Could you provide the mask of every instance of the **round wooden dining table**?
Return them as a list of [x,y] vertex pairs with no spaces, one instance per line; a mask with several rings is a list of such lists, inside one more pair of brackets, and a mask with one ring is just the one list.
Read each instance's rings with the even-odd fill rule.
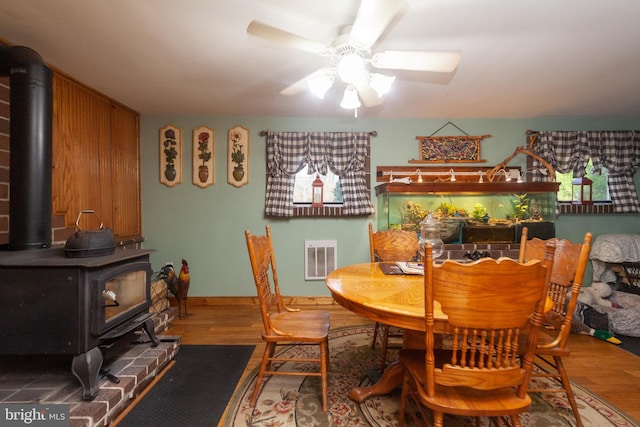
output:
[[[381,263],[365,263],[351,265],[337,269],[327,275],[326,282],[334,300],[346,309],[375,321],[398,327],[403,328],[403,348],[425,348],[425,339],[424,334],[426,329],[424,305],[424,276],[417,274],[404,274],[394,269],[395,263],[388,263],[387,270],[394,274],[384,274]],[[370,396],[384,395],[401,386],[403,377],[403,367],[396,361],[388,365],[378,382],[369,387],[353,388],[348,396],[353,400],[360,403]],[[447,316],[442,311],[438,302],[434,300],[434,332],[441,334],[447,333]],[[547,296],[545,312],[552,307],[553,301]]]
[[[424,306],[424,275],[402,274],[396,270],[394,274],[384,274],[380,263],[364,263],[347,266],[337,269],[327,275],[326,282],[334,300],[346,309],[375,321],[404,329],[403,347],[424,348],[425,315]],[[353,388],[348,396],[354,401],[361,402],[371,396],[388,394],[402,384],[403,369],[399,362],[393,362],[385,369],[380,380],[370,387]],[[446,316],[440,309],[439,304],[435,301],[434,318],[437,329],[438,323],[445,324]],[[389,265],[392,272],[395,265]]]
[[[335,301],[345,308],[355,313],[379,322],[406,329],[418,331],[425,331],[424,308],[424,277],[419,274],[403,274],[393,263],[389,263],[388,271],[394,271],[390,274],[385,274],[380,263],[363,263],[351,265],[337,269],[328,274],[326,278],[326,283]],[[436,301],[435,310],[435,320],[446,320],[446,316],[440,310],[439,305]]]

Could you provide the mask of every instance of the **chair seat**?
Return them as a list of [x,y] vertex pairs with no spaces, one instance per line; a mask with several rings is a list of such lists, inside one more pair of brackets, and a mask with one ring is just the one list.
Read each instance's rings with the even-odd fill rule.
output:
[[[315,342],[323,340],[327,338],[330,327],[330,320],[328,312],[306,310],[308,311],[300,311],[273,313],[270,317],[271,323],[274,329],[288,335],[267,335],[262,337],[266,340],[271,339],[281,341],[285,341],[289,340],[294,341]],[[289,333],[292,337],[288,337]],[[304,336],[304,340],[300,339]]]
[[[414,380],[422,384],[419,388],[421,399],[434,410],[440,411],[451,414],[466,416],[499,416],[517,414],[528,410],[532,404],[529,395],[521,399],[516,396],[512,387],[489,390],[478,390],[465,387],[450,387],[435,385],[435,397],[431,397],[422,392],[427,388],[422,381],[426,377],[425,350],[408,350],[402,349],[400,353],[400,360]],[[449,352],[445,350],[436,352],[436,367],[441,365],[446,361],[450,359]]]

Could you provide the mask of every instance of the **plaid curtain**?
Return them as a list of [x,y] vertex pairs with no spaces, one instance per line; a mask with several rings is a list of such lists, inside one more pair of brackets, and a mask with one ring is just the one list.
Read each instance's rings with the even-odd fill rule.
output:
[[[538,137],[538,141],[532,148],[535,153],[550,163],[557,172],[564,173],[572,172],[574,177],[580,177],[584,176],[587,163],[591,159],[594,166],[594,172],[598,174],[602,167],[606,168],[608,172],[608,186],[615,213],[640,213],[640,204],[634,184],[633,177],[640,164],[640,131],[540,131]],[[544,181],[545,177],[538,169],[545,169],[535,158],[533,162],[532,181]]]
[[364,167],[369,145],[369,134],[365,132],[274,132],[268,131],[267,136],[267,184],[265,200],[265,212],[266,216],[290,217],[294,214],[293,197],[295,175],[307,165],[309,174],[317,173],[325,175],[329,169],[340,178],[343,195],[342,215],[369,215],[373,213],[373,206],[366,180]]
[[640,131],[600,131],[598,132],[587,132],[587,138],[595,171],[598,172],[603,166],[608,172],[608,185],[615,212],[628,213],[640,213],[640,204],[634,183],[633,177],[640,164]]

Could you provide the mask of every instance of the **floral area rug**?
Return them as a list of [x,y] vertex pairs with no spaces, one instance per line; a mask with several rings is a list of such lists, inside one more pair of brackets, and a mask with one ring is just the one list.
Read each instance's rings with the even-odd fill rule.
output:
[[[351,327],[332,330],[330,334],[330,353],[331,365],[328,381],[329,412],[322,412],[320,377],[270,376],[260,392],[255,410],[248,405],[255,384],[257,368],[248,377],[229,405],[223,427],[360,427],[365,426],[388,427],[396,426],[398,421],[400,393],[399,389],[388,395],[369,398],[360,404],[350,400],[347,395],[352,388],[372,385],[366,374],[370,368],[380,365],[379,350],[370,349],[373,329],[369,327]],[[525,427],[548,427],[575,426],[575,420],[563,394],[543,394],[533,393],[531,411],[520,416]],[[573,388],[585,427],[640,427],[631,418],[596,396],[574,384]],[[448,427],[475,427],[475,419],[445,415],[444,425]],[[294,358],[309,349],[299,346],[288,346],[280,353]],[[405,426],[429,425],[425,421],[409,415]],[[314,365],[304,366],[297,365],[300,370],[318,370]],[[292,367],[284,363],[279,369]],[[387,360],[393,360],[395,354],[390,354]],[[553,381],[546,379],[535,379],[535,381]],[[488,420],[483,420],[484,425],[488,425]]]

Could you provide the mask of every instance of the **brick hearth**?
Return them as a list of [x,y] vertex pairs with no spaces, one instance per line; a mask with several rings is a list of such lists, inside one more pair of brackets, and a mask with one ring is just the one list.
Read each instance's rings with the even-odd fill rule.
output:
[[100,392],[93,401],[82,400],[82,388],[71,372],[71,357],[43,356],[34,357],[22,356],[0,356],[0,403],[69,404],[71,427],[103,427],[109,425],[175,356],[180,349],[180,336],[161,336],[168,327],[177,313],[177,308],[171,308],[155,315],[154,321],[156,333],[162,342],[158,347],[152,348],[148,340],[141,339],[104,361],[103,368],[120,379],[118,385],[101,376],[98,382]]

